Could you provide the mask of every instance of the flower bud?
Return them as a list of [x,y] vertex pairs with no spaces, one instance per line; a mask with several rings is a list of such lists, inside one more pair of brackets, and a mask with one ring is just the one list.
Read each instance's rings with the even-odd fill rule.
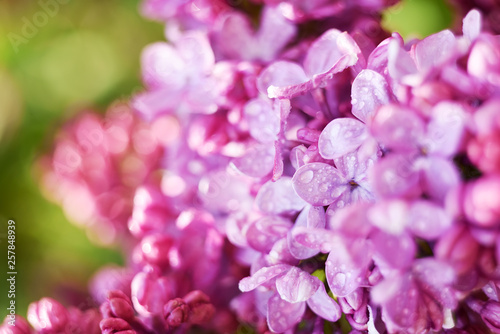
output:
[[118,290],[109,292],[108,297],[108,303],[110,308],[110,312],[112,317],[121,318],[125,320],[129,320],[134,318],[135,314],[130,298],[124,293],[121,291]]
[[496,301],[489,301],[487,302],[486,302],[481,311],[481,315],[483,319],[486,324],[493,332],[498,333],[500,332],[500,303]]
[[3,323],[0,327],[0,333],[5,334],[28,334],[32,333],[31,329],[27,321],[21,316],[16,314],[17,315],[7,315]]
[[169,281],[166,277],[160,277],[158,273],[153,271],[151,272],[142,272],[137,274],[132,281],[131,289],[132,293],[132,301],[134,307],[140,315],[149,316],[152,314],[162,314],[164,305],[174,296],[174,291],[173,282]]
[[107,319],[103,319],[100,323],[100,327],[103,334],[136,334],[136,333],[129,324],[129,323],[122,319],[118,318],[105,318]]
[[189,322],[195,324],[201,324],[207,322],[212,318],[215,313],[215,307],[211,304],[208,296],[199,290],[196,290],[189,293],[183,298],[185,302],[190,306],[191,312],[189,316]]
[[30,304],[28,308],[28,320],[35,330],[41,333],[63,332],[68,322],[68,312],[65,307],[58,302],[51,298],[42,298],[41,300]]
[[186,322],[188,318],[190,310],[188,305],[180,298],[176,298],[169,301],[165,304],[164,309],[164,317],[167,325],[171,327],[177,327]]

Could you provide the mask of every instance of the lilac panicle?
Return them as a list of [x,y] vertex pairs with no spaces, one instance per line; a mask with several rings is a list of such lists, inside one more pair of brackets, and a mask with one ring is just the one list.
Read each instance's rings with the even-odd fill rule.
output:
[[332,1],[250,0],[228,2],[220,0],[144,0],[140,8],[147,17],[166,22],[166,40],[146,46],[141,58],[144,90],[132,97],[131,106],[114,107],[103,117],[88,113],[69,124],[57,139],[54,153],[43,161],[46,188],[71,216],[109,242],[119,241],[125,256],[125,268],[103,268],[92,281],[90,291],[102,311],[67,309],[50,298],[31,305],[27,318],[37,332],[69,332],[68,325],[75,322],[92,333],[100,321],[101,333],[141,334],[195,331],[242,332],[250,327],[259,333],[289,333],[320,332],[325,328],[338,332],[349,324],[353,333],[450,333],[498,331],[498,288],[500,277],[499,129],[500,63],[500,44],[494,30],[492,1],[454,1],[464,9],[476,2],[480,10],[470,11],[463,20],[462,32],[447,29],[420,40],[405,41],[397,32],[390,35],[380,28],[380,11],[396,2],[383,0]]

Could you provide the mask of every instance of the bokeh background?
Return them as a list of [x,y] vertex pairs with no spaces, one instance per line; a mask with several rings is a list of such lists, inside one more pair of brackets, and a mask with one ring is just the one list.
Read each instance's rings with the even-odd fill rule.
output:
[[[44,198],[37,182],[34,160],[50,149],[53,136],[64,121],[83,110],[105,111],[107,106],[117,99],[126,99],[141,89],[139,58],[141,49],[148,43],[163,39],[163,28],[159,23],[149,22],[138,14],[139,0],[65,0],[44,23],[39,12],[45,12],[41,4],[49,0],[0,0],[0,307],[0,317],[4,318],[7,313],[7,221],[12,218],[16,223],[16,304],[18,314],[26,315],[27,304],[44,296],[50,296],[59,299],[69,291],[85,294],[88,279],[98,267],[108,263],[123,263],[120,254],[114,249],[97,247],[89,242],[84,231],[68,222],[60,208]],[[442,0],[406,0],[384,13],[384,24],[390,31],[399,31],[405,38],[424,37],[452,25],[452,11]],[[30,23],[39,23],[33,29],[27,28]],[[26,39],[18,39],[14,34]]]

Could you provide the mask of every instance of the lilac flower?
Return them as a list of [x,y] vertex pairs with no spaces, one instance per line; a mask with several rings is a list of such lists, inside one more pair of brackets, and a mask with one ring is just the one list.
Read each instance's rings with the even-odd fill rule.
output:
[[271,98],[290,98],[308,91],[314,88],[322,86],[336,74],[357,63],[360,51],[354,40],[345,32],[343,33],[336,29],[332,29],[327,31],[312,44],[305,58],[303,67],[295,63],[287,61],[280,61],[273,63],[264,70],[259,77],[258,82],[259,90]]
[[93,113],[84,114],[67,126],[59,135],[56,147],[52,155],[41,159],[40,164],[45,171],[42,182],[53,199],[61,204],[70,220],[87,227],[94,233],[94,240],[108,244],[114,241],[125,232],[125,228],[131,208],[131,197],[136,187],[145,182],[156,165],[161,151],[157,141],[149,131],[149,126],[140,121],[132,114],[127,106],[118,104],[110,109],[103,120]]
[[275,286],[276,292],[269,299],[267,303],[267,316],[269,328],[276,332],[282,332],[288,330],[300,321],[305,311],[306,302],[313,312],[330,321],[336,321],[340,316],[340,309],[338,305],[332,298],[328,296],[321,281],[317,278],[293,266],[282,264],[269,267],[265,267],[257,271],[250,277],[245,278],[239,282],[239,286],[241,291],[245,292],[253,290],[262,285],[270,287]]
[[294,189],[300,196],[310,204],[322,206],[331,205],[340,208],[353,202],[362,201],[369,201],[373,200],[373,196],[370,185],[367,181],[367,170],[374,161],[370,159],[362,160],[359,158],[358,151],[334,160],[337,168],[325,163],[315,163],[307,164],[299,168],[294,175],[293,181]]
[[296,26],[284,18],[278,7],[269,7],[267,6],[263,8],[260,26],[258,31],[254,32],[251,26],[250,19],[245,15],[238,12],[231,12],[222,18],[220,23],[221,27],[217,29],[215,33],[216,41],[215,45],[225,58],[249,61],[256,61],[269,62],[274,60],[282,49],[295,35],[297,30]]

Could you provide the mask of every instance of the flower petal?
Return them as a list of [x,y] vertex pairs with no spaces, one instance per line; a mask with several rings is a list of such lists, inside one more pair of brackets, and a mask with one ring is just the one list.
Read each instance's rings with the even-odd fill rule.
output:
[[352,114],[365,123],[369,116],[374,114],[375,112],[381,105],[388,104],[391,98],[388,84],[385,78],[377,72],[367,69],[361,71],[354,81],[352,85],[351,101],[352,105]]
[[271,331],[278,333],[282,333],[290,329],[298,323],[300,322],[305,311],[306,306],[306,302],[290,303],[281,299],[278,293],[276,293],[268,300],[267,315],[268,325]]
[[253,146],[249,148],[243,156],[236,158],[232,161],[233,166],[237,169],[244,174],[255,178],[259,178],[263,177],[267,175],[272,171],[273,167],[275,153],[272,146],[262,144],[258,144]]
[[427,37],[416,44],[414,49],[415,59],[415,63],[420,71],[427,71],[441,65],[450,58],[455,56],[454,50],[456,42],[454,34],[449,30],[444,30]]
[[416,245],[411,236],[407,233],[403,233],[399,235],[394,235],[380,231],[376,231],[371,234],[371,239],[375,248],[375,262],[379,267],[385,269],[386,266],[390,269],[405,269],[412,265],[416,251]]
[[432,240],[436,239],[442,235],[452,224],[452,218],[439,206],[430,201],[418,200],[413,203],[410,208],[408,225],[413,234],[421,238]]
[[274,243],[278,240],[286,236],[288,232],[293,226],[290,221],[277,216],[267,216],[262,218],[261,218],[251,224],[247,231],[246,236],[248,244],[253,248],[264,253],[268,253],[272,248]]
[[466,113],[463,107],[459,103],[445,102],[441,102],[434,107],[432,111],[432,117],[427,127],[427,135],[425,139],[428,143],[428,150],[434,154],[439,154],[448,157],[455,154],[459,148],[460,143],[464,133],[466,121]]
[[264,143],[272,142],[277,139],[277,136],[280,130],[280,118],[273,108],[271,104],[268,100],[260,99],[253,99],[245,104],[243,111],[246,119],[248,123],[250,135],[257,140]]
[[346,296],[358,288],[362,282],[366,273],[368,264],[370,263],[372,253],[370,244],[366,240],[358,239],[349,243],[349,251],[347,248],[345,240],[335,242],[326,262],[325,269],[326,277],[331,291],[337,296],[342,297]]
[[142,53],[141,57],[143,81],[149,88],[154,89],[161,88],[171,90],[177,90],[183,87],[186,83],[186,65],[179,52],[174,47],[167,43],[163,42],[157,42],[146,47]]
[[337,169],[330,165],[323,163],[310,163],[299,168],[294,175],[292,180],[293,188],[300,197],[312,205],[318,206],[322,206],[330,204],[343,194],[343,192],[347,190],[347,181],[340,174]]
[[304,67],[307,77],[314,78],[315,86],[319,85],[324,77],[322,74],[331,74],[341,72],[346,68],[355,64],[358,59],[357,55],[362,53],[354,40],[347,32],[343,33],[335,29],[330,29],[317,39],[310,47],[304,61]]
[[322,157],[326,159],[335,159],[340,157],[357,149],[368,137],[368,133],[365,124],[353,118],[338,118],[331,121],[323,130],[320,135],[318,142],[319,151]]
[[370,126],[371,131],[374,136],[381,144],[387,148],[401,150],[407,150],[414,149],[420,142],[424,135],[424,122],[415,112],[395,104],[381,106],[375,114]]
[[309,80],[302,67],[295,63],[287,61],[277,61],[266,68],[259,76],[257,80],[257,86],[259,91],[270,98],[290,98],[305,92],[311,89],[312,85]]
[[319,250],[320,251],[326,253],[330,251],[335,243],[336,243],[339,236],[334,234],[330,231],[324,229],[318,228],[313,228],[300,226],[292,229],[292,235],[296,242],[305,246],[311,249]]
[[307,304],[311,309],[311,310],[324,319],[332,322],[336,322],[341,316],[341,311],[340,307],[333,298],[332,298],[327,294],[325,289],[324,284],[320,284],[320,285],[316,292],[307,300]]
[[269,181],[264,184],[259,190],[256,197],[255,202],[261,211],[267,213],[271,214],[294,213],[300,211],[306,204],[306,202],[296,194],[292,187],[292,178],[288,177],[282,177],[275,182]]
[[317,277],[312,276],[308,273],[296,267],[292,267],[288,272],[276,279],[276,288],[282,299],[291,303],[295,303],[305,301],[313,295],[322,284]]
[[280,264],[274,266],[262,268],[255,272],[252,276],[246,277],[240,280],[239,285],[239,289],[243,292],[247,292],[253,290],[259,286],[269,281],[279,275],[289,270],[292,266],[284,264]]

